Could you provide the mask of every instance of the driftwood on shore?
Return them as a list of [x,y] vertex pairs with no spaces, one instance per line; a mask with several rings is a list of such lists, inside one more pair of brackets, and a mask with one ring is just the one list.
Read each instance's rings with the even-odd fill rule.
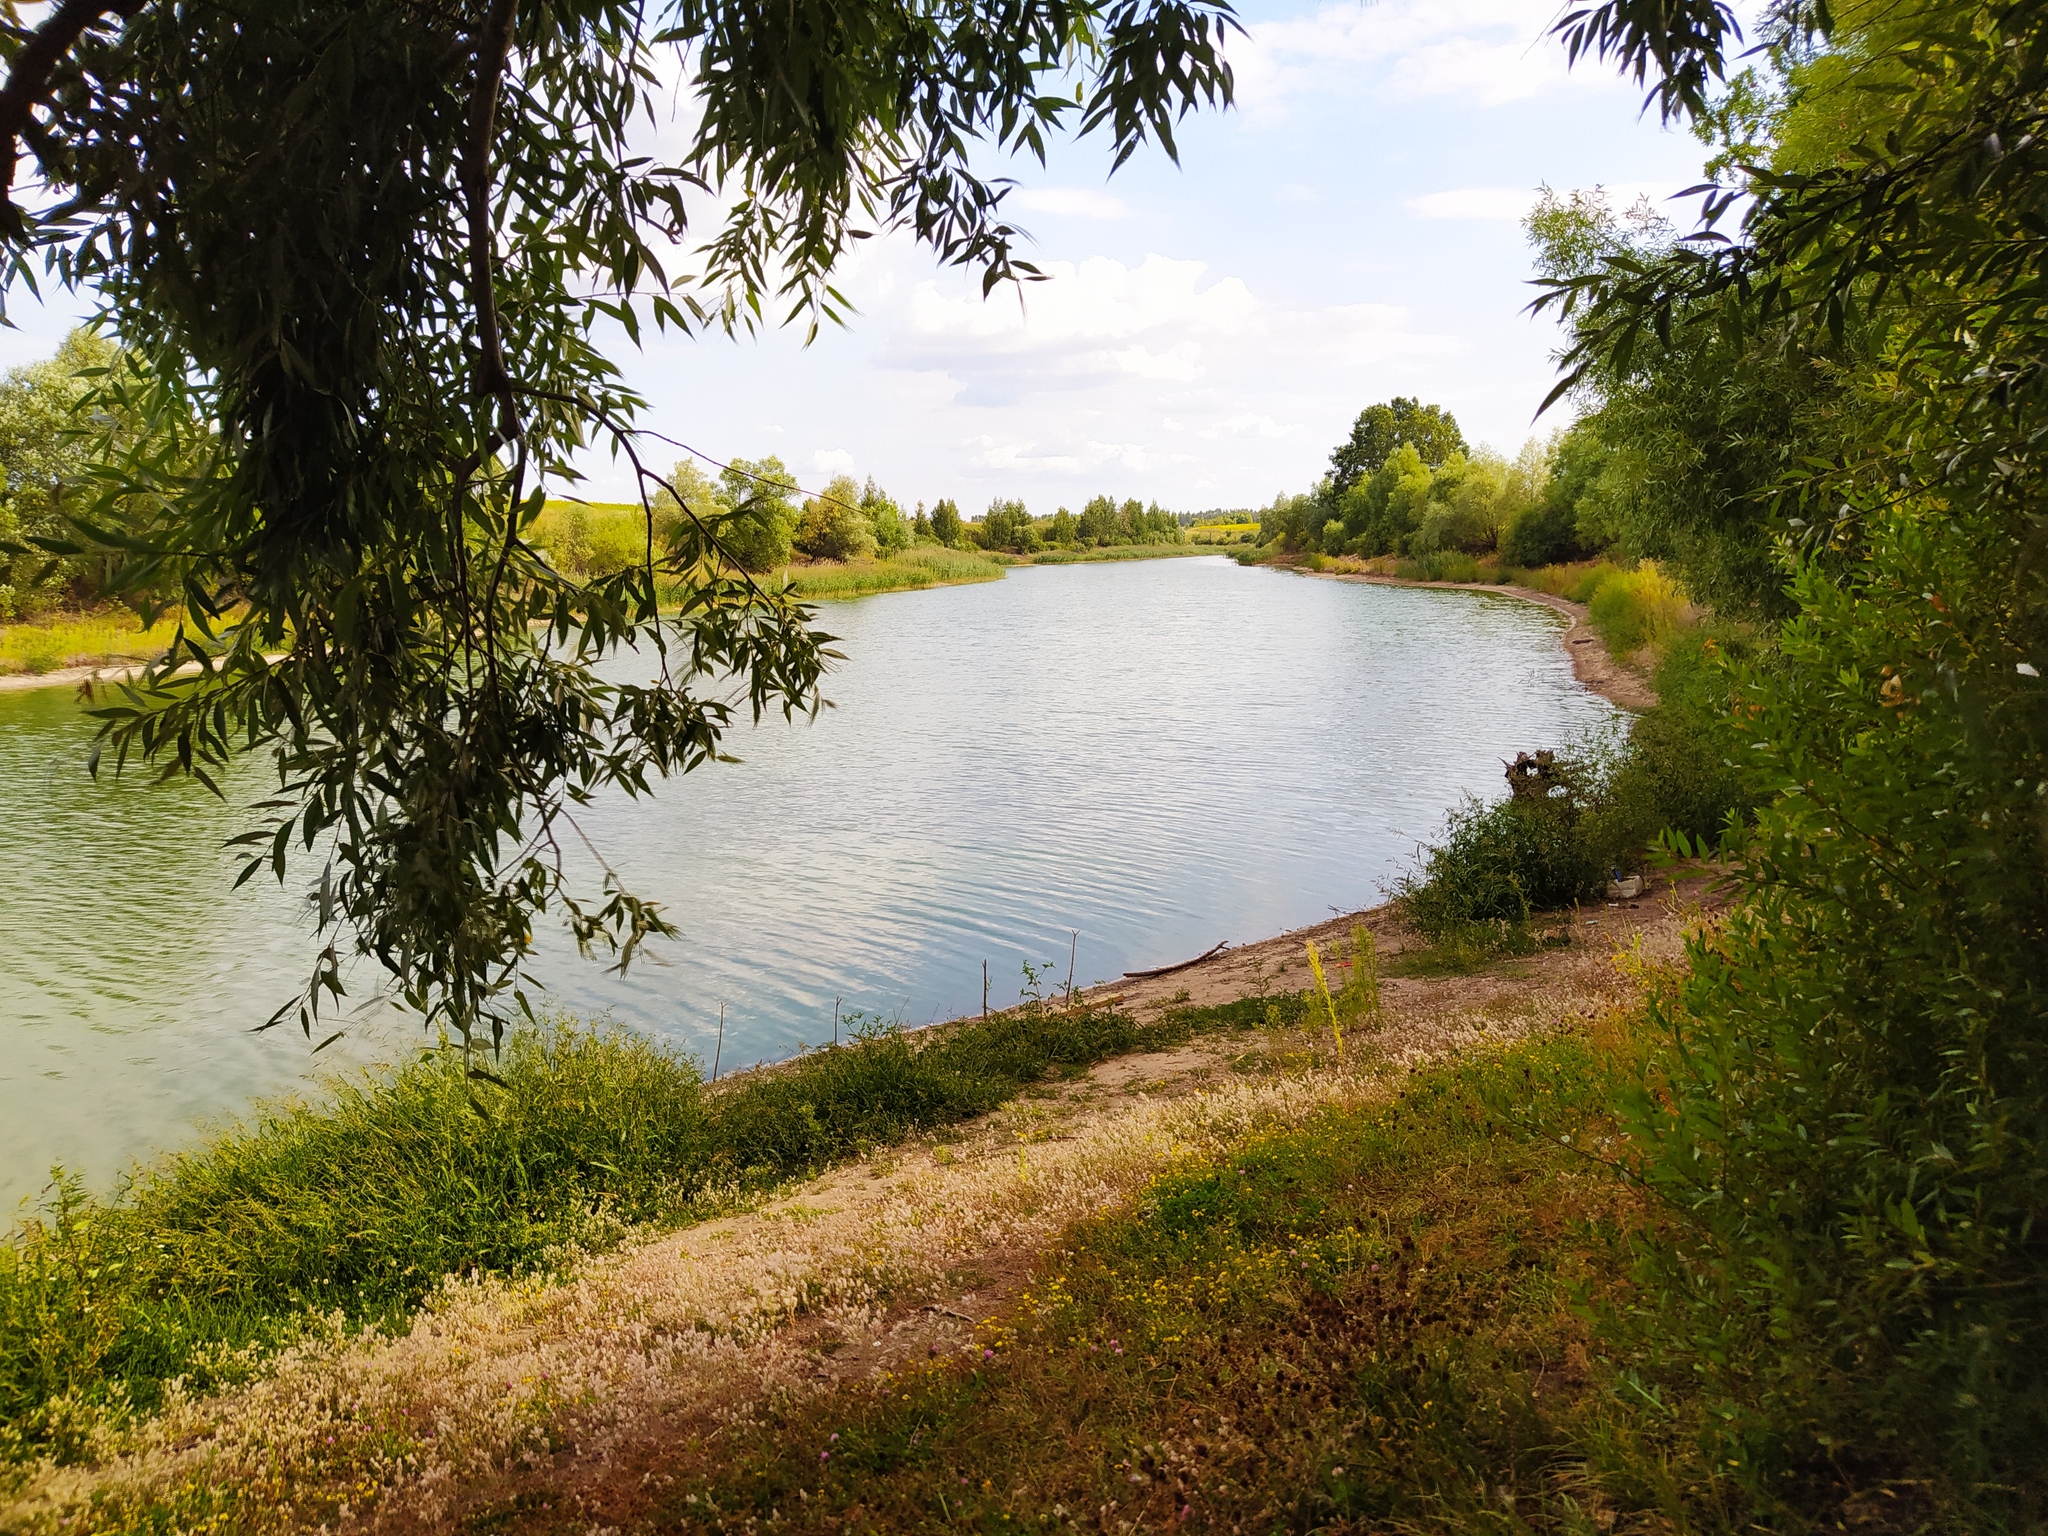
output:
[[1227,941],[1221,941],[1205,953],[1190,960],[1158,968],[1127,971],[1122,974],[1126,979],[1144,979],[1160,977],[1193,967],[1202,963],[1222,951],[1228,945]]

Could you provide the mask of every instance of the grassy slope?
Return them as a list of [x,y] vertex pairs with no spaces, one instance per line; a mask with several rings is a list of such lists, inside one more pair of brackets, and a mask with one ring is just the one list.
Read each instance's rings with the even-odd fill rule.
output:
[[1613,1130],[1607,1111],[1640,1068],[1632,1021],[1615,1017],[1588,1033],[1555,1036],[1413,1073],[1392,1099],[1248,1139],[1221,1158],[1159,1175],[1134,1206],[1081,1222],[1044,1258],[1017,1307],[980,1327],[973,1346],[877,1380],[770,1407],[708,1437],[678,1443],[649,1481],[661,1491],[570,1514],[555,1491],[517,1495],[469,1520],[469,1530],[571,1531],[597,1514],[627,1530],[1148,1530],[1723,1531],[1735,1528],[1737,1468],[1709,1466],[1682,1382],[1640,1382],[1597,1341],[1591,1317],[1627,1300],[1628,1239],[1653,1213],[1595,1159]]
[[1575,1293],[1604,1281],[1602,1260],[1641,1215],[1628,1191],[1525,1125],[1598,1135],[1616,1059],[1599,1045],[1568,1037],[1418,1075],[1397,1100],[1254,1140],[1223,1161],[1159,1178],[1136,1209],[1082,1225],[1006,1324],[987,1330],[982,1354],[935,1362],[880,1390],[851,1389],[739,1431],[679,1480],[664,1515],[718,1509],[712,1529],[738,1529],[775,1509],[794,1528],[907,1530],[950,1522],[981,1529],[1062,1527],[1304,1530],[1324,1527],[1607,1530],[1615,1517],[1701,1507],[1698,1468],[1664,1463],[1669,1446],[1643,1443],[1643,1426],[1596,1388]]
[[99,1424],[154,1405],[168,1380],[185,1373],[199,1390],[220,1379],[208,1364],[224,1350],[270,1351],[327,1312],[354,1323],[397,1324],[450,1273],[544,1273],[570,1250],[603,1250],[633,1231],[677,1226],[743,1203],[785,1180],[914,1133],[984,1113],[1039,1078],[1247,1021],[1246,1006],[1139,1023],[1111,1008],[1012,1014],[910,1036],[886,1032],[706,1090],[694,1065],[637,1036],[562,1028],[518,1038],[495,1068],[507,1084],[476,1111],[457,1059],[418,1061],[389,1077],[346,1084],[325,1104],[276,1107],[201,1148],[145,1169],[121,1199],[100,1204],[66,1184],[0,1248],[0,1459],[78,1452]]

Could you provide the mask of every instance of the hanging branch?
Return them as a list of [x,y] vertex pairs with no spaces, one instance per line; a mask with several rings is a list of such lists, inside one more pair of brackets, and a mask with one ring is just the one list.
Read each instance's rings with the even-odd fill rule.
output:
[[504,359],[495,294],[495,249],[491,210],[490,156],[501,84],[510,59],[516,19],[516,0],[495,0],[476,41],[477,79],[469,116],[469,132],[463,151],[463,178],[467,208],[470,286],[477,315],[479,355],[477,391],[500,402],[502,434],[508,439],[522,437],[512,380]]
[[33,111],[47,93],[56,65],[94,24],[109,13],[127,20],[142,8],[143,0],[66,0],[33,32],[14,60],[4,87],[0,87],[0,137],[4,137],[4,177],[0,177],[0,193],[11,191],[18,162],[17,145],[33,123]]

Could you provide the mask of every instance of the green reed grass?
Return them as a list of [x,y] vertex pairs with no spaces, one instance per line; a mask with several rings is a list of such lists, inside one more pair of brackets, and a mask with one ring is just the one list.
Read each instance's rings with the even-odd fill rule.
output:
[[1213,554],[1218,552],[1214,546],[1198,547],[1192,543],[1108,546],[1084,549],[1054,548],[1041,551],[1031,556],[1031,563],[1052,565],[1082,563],[1114,562]]
[[175,623],[166,620],[145,631],[134,614],[119,611],[36,622],[18,623],[0,627],[0,675],[25,673],[39,675],[62,668],[147,660],[163,653],[175,631]]
[[1264,1000],[1138,1022],[1112,1008],[1036,1006],[912,1035],[857,1017],[854,1041],[707,1088],[694,1061],[630,1032],[557,1025],[514,1037],[493,1069],[505,1086],[478,1090],[454,1057],[431,1052],[394,1072],[341,1083],[324,1102],[271,1106],[193,1150],[145,1167],[116,1199],[96,1202],[65,1176],[0,1248],[0,1457],[78,1451],[97,1416],[149,1409],[173,1376],[203,1388],[238,1372],[321,1316],[396,1326],[452,1273],[546,1273],[579,1251],[604,1250],[632,1230],[684,1225],[844,1157],[988,1111],[1046,1075],[1077,1071],[1114,1054],[1161,1048],[1199,1033],[1254,1027],[1269,1004],[1299,1013],[1299,999]]
[[1643,561],[1632,570],[1615,572],[1593,587],[1587,600],[1591,622],[1599,630],[1613,655],[1622,658],[1646,646],[1661,650],[1675,631],[1688,621],[1690,610],[1686,594],[1676,581],[1661,572],[1653,562]]
[[787,576],[800,597],[815,599],[844,599],[894,591],[1001,579],[1007,561],[983,552],[954,550],[934,545],[912,547],[886,559],[789,567]]

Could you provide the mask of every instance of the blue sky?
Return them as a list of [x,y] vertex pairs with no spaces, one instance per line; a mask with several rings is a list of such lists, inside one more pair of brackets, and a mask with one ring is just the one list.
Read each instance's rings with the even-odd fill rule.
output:
[[[796,332],[749,340],[654,338],[637,354],[620,338],[614,354],[653,404],[643,422],[719,457],[778,455],[809,486],[840,470],[874,478],[907,503],[952,495],[971,516],[996,496],[1020,496],[1039,514],[1103,491],[1185,510],[1260,503],[1313,482],[1363,405],[1400,393],[1450,407],[1471,439],[1514,452],[1550,382],[1555,328],[1526,315],[1528,260],[1518,219],[1539,183],[1662,197],[1698,179],[1701,146],[1641,115],[1639,92],[1596,65],[1569,72],[1546,30],[1558,12],[1532,0],[1408,0],[1313,6],[1272,1],[1242,8],[1249,33],[1229,49],[1240,82],[1237,108],[1185,124],[1178,168],[1156,152],[1139,155],[1112,179],[1099,142],[1061,144],[1046,168],[1022,161],[1011,201],[1052,281],[982,299],[974,277],[942,269],[904,236],[867,242],[838,284],[860,313],[806,348]],[[68,306],[35,307],[15,295],[16,331],[0,334],[0,363],[47,355],[68,321]],[[608,459],[593,459],[582,495],[607,500],[628,488]]]

